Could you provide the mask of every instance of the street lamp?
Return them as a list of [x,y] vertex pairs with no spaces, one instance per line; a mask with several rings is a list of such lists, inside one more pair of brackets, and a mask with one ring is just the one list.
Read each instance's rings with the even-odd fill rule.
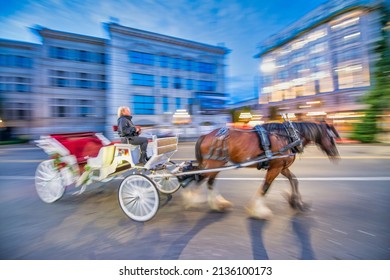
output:
[[187,124],[191,122],[191,117],[187,111],[186,109],[177,109],[173,115],[173,120],[171,121],[175,124]]

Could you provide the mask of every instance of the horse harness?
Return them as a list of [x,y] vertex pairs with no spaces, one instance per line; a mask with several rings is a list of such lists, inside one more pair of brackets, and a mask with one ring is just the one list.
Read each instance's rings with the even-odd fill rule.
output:
[[[209,153],[206,157],[212,160],[217,160],[227,162],[229,161],[228,149],[227,142],[229,138],[229,127],[222,127],[215,135],[215,137],[210,147]],[[272,158],[273,154],[271,150],[271,143],[269,137],[269,132],[261,125],[257,125],[253,128],[259,137],[260,147],[264,152],[265,157],[269,160],[263,162],[259,162],[257,168],[262,170],[262,168],[267,169],[269,168],[269,163]],[[291,141],[288,145],[279,152],[285,151],[291,148],[295,152],[303,152],[302,141],[298,136],[298,132],[291,122],[287,121],[289,122],[284,122],[285,130],[286,128],[287,135]]]
[[216,134],[214,139],[210,147],[210,150],[208,155],[206,155],[209,159],[213,160],[217,160],[227,162],[229,161],[227,142],[227,141],[229,137],[229,128],[225,127],[222,127]]
[[301,139],[298,134],[299,134],[299,131],[294,127],[293,123],[289,120],[286,121],[282,123],[286,131],[288,136],[291,140],[291,141],[288,146],[290,146],[293,152],[298,153],[302,153],[303,151],[303,144]]

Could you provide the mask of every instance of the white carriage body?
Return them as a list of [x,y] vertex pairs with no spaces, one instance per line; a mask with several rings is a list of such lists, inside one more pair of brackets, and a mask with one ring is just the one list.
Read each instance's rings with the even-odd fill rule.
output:
[[[145,165],[139,165],[140,146],[136,145],[117,143],[113,143],[100,133],[85,132],[85,133],[58,134],[43,136],[35,143],[42,149],[52,158],[41,163],[37,168],[35,181],[38,194],[43,201],[51,203],[59,199],[63,194],[66,187],[73,184],[81,189],[74,194],[80,194],[84,192],[87,186],[93,182],[105,182],[126,171],[133,169],[137,171],[148,170],[153,170],[169,162],[173,154],[177,151],[178,137],[158,138],[152,135],[152,140],[148,145],[148,154],[152,156]],[[92,152],[88,155],[88,147]]]

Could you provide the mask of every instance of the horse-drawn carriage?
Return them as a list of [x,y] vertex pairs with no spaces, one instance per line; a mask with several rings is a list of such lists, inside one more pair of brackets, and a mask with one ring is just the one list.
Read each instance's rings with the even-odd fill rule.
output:
[[[209,205],[213,210],[222,211],[232,205],[216,192],[213,183],[216,176],[221,171],[245,167],[267,168],[265,180],[262,186],[254,197],[252,205],[247,211],[253,218],[263,218],[264,197],[272,182],[280,173],[289,179],[292,191],[289,202],[292,207],[303,210],[304,206],[298,188],[298,181],[289,169],[295,158],[296,153],[303,153],[303,147],[311,142],[315,144],[332,159],[339,156],[334,140],[338,135],[336,130],[327,124],[295,123],[287,122],[287,124],[267,124],[263,127],[245,131],[226,128],[217,129],[210,133],[199,138],[195,146],[196,162],[183,162],[179,164],[174,163],[171,158],[178,148],[178,137],[158,138],[154,136],[148,146],[148,154],[152,156],[145,165],[138,164],[139,146],[111,142],[101,134],[89,132],[82,133],[54,134],[42,137],[36,142],[51,158],[41,162],[36,171],[35,184],[38,195],[44,202],[51,203],[61,198],[67,186],[73,185],[80,189],[77,194],[83,193],[88,185],[94,182],[106,182],[119,175],[125,176],[119,187],[118,195],[120,207],[128,217],[136,221],[147,221],[154,217],[159,208],[161,194],[171,194],[195,180],[199,183],[208,177]],[[270,216],[268,211],[265,216]]]
[[[151,219],[156,213],[159,207],[159,193],[172,194],[180,188],[180,181],[174,176],[167,178],[163,175],[180,170],[169,160],[177,150],[178,142],[178,137],[158,138],[154,136],[148,146],[148,153],[152,156],[145,165],[138,164],[140,150],[138,146],[120,143],[113,143],[101,134],[92,132],[81,132],[79,133],[55,134],[40,137],[35,143],[48,154],[51,158],[40,163],[36,170],[35,183],[37,193],[42,200],[47,203],[54,202],[62,197],[67,187],[73,185],[80,189],[74,194],[81,194],[86,190],[87,186],[94,182],[107,182],[119,175],[127,175],[120,184],[119,191],[119,203],[125,214],[135,221],[145,221]],[[158,175],[152,179],[150,175]]]

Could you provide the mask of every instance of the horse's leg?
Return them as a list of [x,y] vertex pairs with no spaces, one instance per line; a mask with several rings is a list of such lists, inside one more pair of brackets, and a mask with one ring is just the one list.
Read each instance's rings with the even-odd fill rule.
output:
[[265,201],[265,195],[270,187],[275,178],[279,175],[282,169],[282,167],[279,167],[275,168],[271,168],[267,171],[264,182],[262,188],[259,188],[253,200],[250,204],[246,209],[250,217],[258,219],[270,219],[272,216],[272,211],[266,206]]
[[232,207],[232,203],[224,198],[218,191],[214,185],[215,177],[217,176],[218,172],[214,172],[209,174],[209,177],[207,182],[208,188],[208,202],[211,210],[222,212],[226,210],[227,209]]
[[185,207],[185,209],[194,208],[199,208],[200,204],[206,202],[206,198],[204,194],[202,194],[202,188],[201,188],[204,182],[204,180],[197,182],[192,186],[188,186],[182,190],[182,195]]
[[285,176],[289,180],[291,187],[292,192],[288,200],[289,203],[292,208],[297,209],[303,211],[305,210],[305,206],[301,198],[301,196],[298,187],[298,181],[295,175],[287,168],[281,171],[281,174]]

